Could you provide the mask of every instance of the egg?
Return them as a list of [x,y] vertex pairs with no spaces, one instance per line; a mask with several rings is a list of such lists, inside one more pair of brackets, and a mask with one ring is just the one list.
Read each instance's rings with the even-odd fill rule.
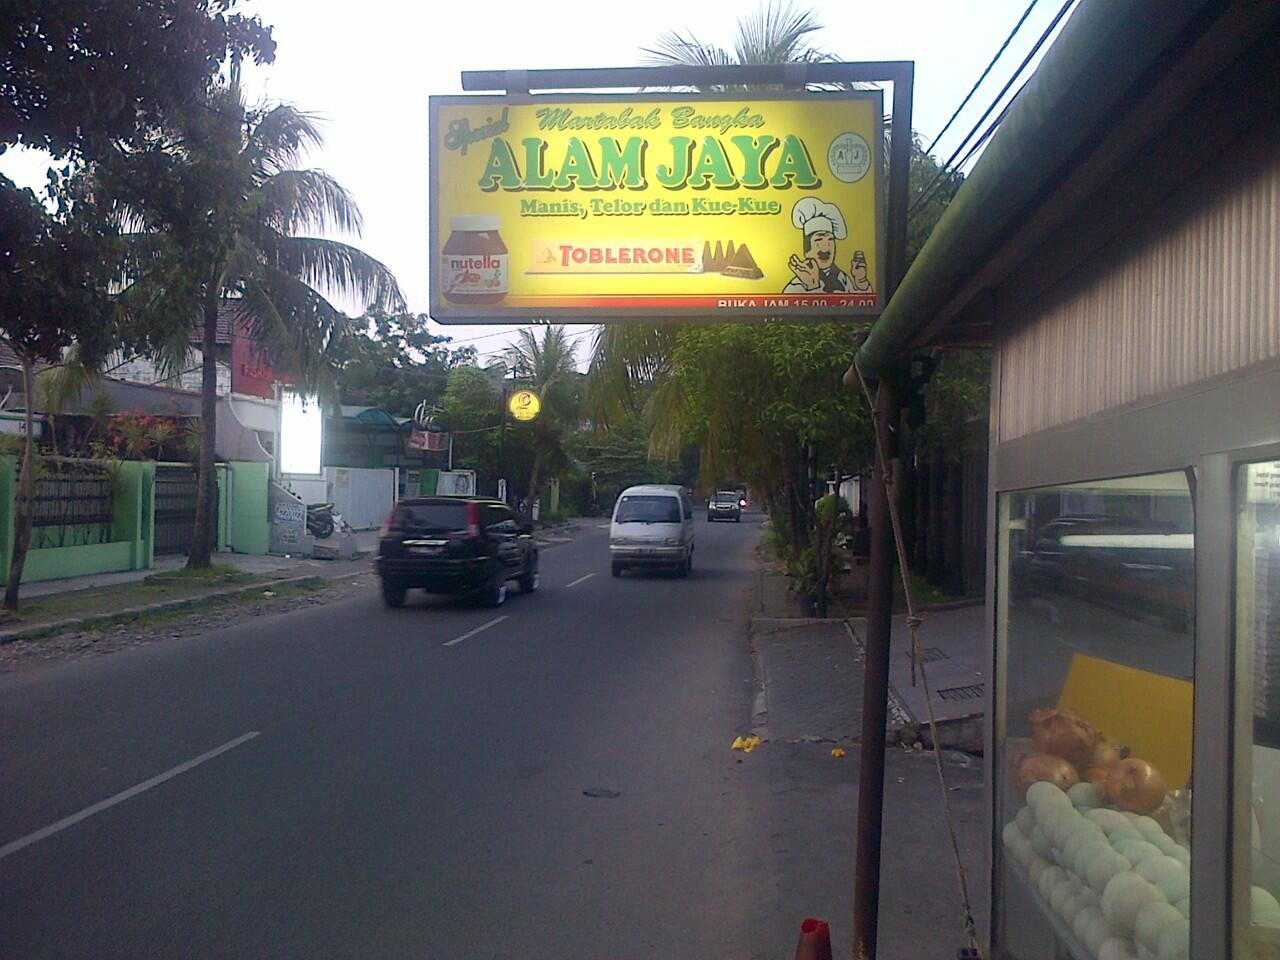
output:
[[1091,840],[1075,848],[1075,855],[1071,860],[1071,873],[1080,878],[1080,882],[1088,883],[1089,869],[1089,863],[1097,856],[1114,852],[1105,840]]
[[1076,916],[1083,910],[1090,907],[1096,907],[1096,898],[1092,903],[1085,894],[1085,890],[1077,886],[1076,891],[1065,900],[1059,912],[1060,916],[1069,924],[1073,922]]
[[1142,907],[1135,920],[1134,931],[1134,938],[1137,944],[1153,952],[1158,951],[1158,937],[1164,927],[1186,919],[1172,904],[1159,902],[1151,902]]
[[1042,870],[1036,881],[1037,888],[1043,897],[1048,900],[1054,887],[1069,876],[1060,866],[1050,866]]
[[1092,809],[1100,806],[1102,802],[1101,795],[1096,784],[1084,781],[1074,785],[1067,791],[1067,795],[1077,809]]
[[1271,927],[1280,927],[1280,905],[1277,901],[1276,897],[1261,887],[1253,886],[1251,890],[1251,919],[1254,924]]
[[1109,880],[1102,896],[1101,904],[1104,915],[1119,929],[1123,931],[1132,930],[1140,910],[1149,903],[1164,901],[1164,896],[1155,886],[1135,872],[1130,871],[1116,873]]
[[1133,950],[1131,942],[1124,938],[1114,937],[1102,942],[1097,953],[1097,960],[1138,960],[1137,953]]
[[1113,839],[1112,844],[1117,851],[1136,865],[1150,858],[1165,856],[1155,845],[1145,840],[1133,839],[1122,839],[1118,842]]
[[1031,860],[1028,865],[1028,871],[1033,885],[1037,885],[1041,872],[1051,865],[1037,855],[1033,851]]
[[1035,823],[1034,813],[1029,806],[1023,806],[1018,812],[1015,818],[1015,822],[1020,830],[1028,836]]
[[1129,822],[1120,812],[1106,808],[1098,808],[1084,813],[1084,817],[1097,825],[1110,835],[1113,830],[1128,826]]
[[1181,875],[1164,877],[1156,883],[1157,887],[1170,903],[1175,903],[1181,900],[1190,898],[1190,874],[1184,871]]
[[1090,921],[1086,926],[1081,939],[1090,953],[1097,955],[1104,943],[1119,934],[1114,925],[1103,916],[1099,916],[1095,919],[1091,917]]
[[1002,831],[1002,839],[1006,847],[1013,848],[1016,843],[1017,839],[1022,837],[1022,833],[1015,822],[1011,822],[1006,824]]
[[1052,857],[1053,846],[1051,840],[1045,830],[1041,827],[1038,824],[1032,831],[1029,837],[1031,844],[1037,855],[1047,860]]
[[1045,830],[1056,847],[1060,848],[1064,846],[1068,838],[1085,822],[1078,812],[1073,810],[1066,813],[1055,812]]
[[1134,827],[1141,833],[1144,838],[1153,843],[1158,842],[1158,840],[1167,836],[1158,822],[1148,816],[1137,816],[1132,822]]
[[1161,880],[1172,877],[1184,877],[1188,875],[1187,869],[1175,859],[1158,853],[1135,863],[1135,870],[1140,876],[1158,886]]
[[[1074,813],[1074,808],[1064,792],[1055,785],[1044,781],[1040,781],[1028,788],[1027,800],[1035,815],[1036,822],[1043,827],[1048,826],[1054,817]],[[1044,788],[1037,791],[1035,787]]]
[[1183,898],[1175,903],[1174,906],[1183,917],[1189,919],[1190,911],[1190,902],[1189,898]]
[[1127,841],[1138,841],[1147,842],[1141,833],[1127,823],[1108,832],[1108,838],[1110,843],[1114,846]]
[[1069,876],[1061,880],[1052,887],[1049,898],[1050,904],[1055,912],[1061,917],[1064,913],[1064,907],[1069,898],[1075,895],[1078,886],[1074,878]]
[[1157,937],[1157,948],[1155,952],[1159,960],[1187,960],[1189,952],[1189,922],[1180,916],[1177,922],[1168,924],[1161,929]]
[[1105,835],[1097,825],[1083,819],[1065,842],[1061,851],[1065,860],[1064,865],[1076,872],[1074,866],[1075,857],[1085,845],[1092,843],[1106,844]]
[[1110,880],[1117,875],[1131,871],[1132,865],[1125,857],[1113,851],[1109,853],[1102,853],[1092,858],[1088,865],[1086,875],[1088,884],[1096,891],[1101,892],[1105,890]]

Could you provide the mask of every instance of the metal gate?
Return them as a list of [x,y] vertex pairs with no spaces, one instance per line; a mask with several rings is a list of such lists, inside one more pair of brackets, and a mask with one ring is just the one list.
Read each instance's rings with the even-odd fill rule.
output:
[[[187,465],[158,464],[156,468],[155,489],[155,555],[182,554],[189,551],[193,535],[198,483],[198,476],[195,468]],[[217,520],[215,511],[214,526],[216,530]],[[215,498],[214,507],[216,512],[217,503]]]

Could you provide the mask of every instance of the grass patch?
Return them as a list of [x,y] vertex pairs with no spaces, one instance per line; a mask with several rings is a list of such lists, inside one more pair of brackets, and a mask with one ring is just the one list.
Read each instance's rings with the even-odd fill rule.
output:
[[224,567],[229,575],[207,576],[173,576],[149,577],[144,582],[79,591],[72,593],[23,600],[18,612],[0,617],[0,625],[36,625],[79,617],[93,617],[169,600],[198,597],[234,586],[249,586],[259,582],[267,582],[267,578],[261,575],[240,573],[231,567]]
[[182,568],[154,574],[147,577],[144,582],[150,584],[172,582],[230,581],[234,582],[249,575],[243,574],[235,567],[228,564],[213,563],[206,567],[196,568]]

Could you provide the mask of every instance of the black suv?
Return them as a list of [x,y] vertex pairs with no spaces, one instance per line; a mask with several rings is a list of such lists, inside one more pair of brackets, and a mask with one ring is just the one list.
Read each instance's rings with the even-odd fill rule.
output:
[[402,607],[408,589],[422,589],[430,593],[466,593],[474,595],[486,606],[497,607],[505,602],[508,580],[517,579],[523,593],[531,593],[538,587],[538,550],[529,525],[519,521],[507,506],[498,500],[452,497],[426,497],[401,500],[393,508],[380,535],[376,567],[385,603],[391,607]]

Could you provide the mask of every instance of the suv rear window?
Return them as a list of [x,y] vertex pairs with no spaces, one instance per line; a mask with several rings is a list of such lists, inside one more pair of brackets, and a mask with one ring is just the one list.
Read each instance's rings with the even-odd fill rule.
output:
[[731,500],[736,502],[738,499],[737,491],[722,491],[724,490],[716,492],[716,499],[723,500]]
[[468,503],[427,503],[425,504],[402,504],[397,507],[391,526],[395,529],[421,531],[426,530],[441,531],[464,530],[468,525]]
[[619,504],[616,515],[616,522],[680,523],[682,518],[680,501],[677,497],[660,495],[644,496],[623,496]]

